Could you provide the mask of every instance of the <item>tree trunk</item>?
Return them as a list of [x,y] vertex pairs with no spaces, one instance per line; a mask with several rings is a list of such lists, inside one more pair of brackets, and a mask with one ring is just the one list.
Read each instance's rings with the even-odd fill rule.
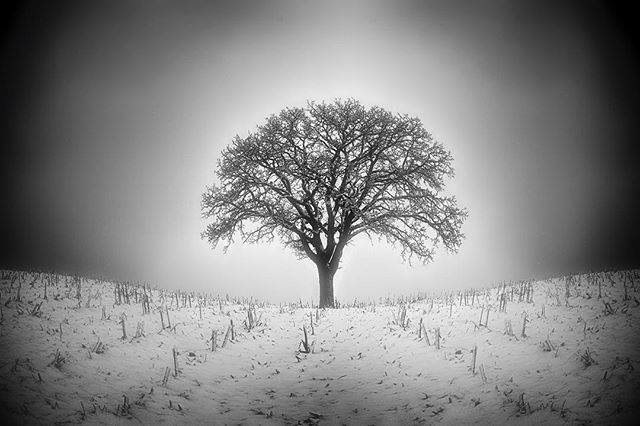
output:
[[319,278],[320,295],[319,300],[319,307],[322,308],[328,307],[331,308],[335,307],[334,304],[333,278],[335,273],[330,271],[330,269],[325,265],[316,265],[318,270]]

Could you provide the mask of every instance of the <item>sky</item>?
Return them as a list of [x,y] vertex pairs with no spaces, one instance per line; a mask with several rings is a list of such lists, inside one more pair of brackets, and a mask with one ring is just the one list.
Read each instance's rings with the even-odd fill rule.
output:
[[2,133],[0,222],[2,241],[0,268],[47,270],[117,280],[143,281],[162,287],[253,297],[273,301],[318,300],[317,269],[309,260],[298,260],[278,243],[232,246],[227,253],[210,248],[199,236],[206,225],[199,206],[205,187],[215,182],[216,161],[235,135],[246,136],[268,117],[286,107],[353,96],[366,106],[378,105],[390,111],[420,117],[428,131],[452,153],[456,174],[446,188],[470,214],[463,228],[466,239],[458,253],[438,251],[434,261],[428,265],[403,263],[398,250],[363,236],[347,248],[334,284],[337,299],[350,300],[478,287],[509,281],[640,265],[640,230],[637,219],[640,181],[634,123],[640,102],[638,45],[631,10],[594,1],[541,2],[527,1],[212,1],[117,1],[9,2],[0,8],[0,122]]

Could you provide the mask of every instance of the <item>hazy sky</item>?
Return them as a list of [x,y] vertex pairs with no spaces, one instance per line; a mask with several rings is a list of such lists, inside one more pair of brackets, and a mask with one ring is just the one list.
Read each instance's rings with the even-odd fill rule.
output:
[[316,267],[309,261],[300,261],[278,244],[231,247],[226,255],[202,242],[201,195],[213,181],[217,158],[236,133],[243,136],[286,106],[304,106],[307,100],[325,101],[348,97],[421,118],[427,129],[453,153],[456,175],[447,188],[471,214],[463,229],[467,238],[458,254],[441,253],[428,266],[402,264],[398,251],[363,237],[347,249],[336,279],[336,297],[346,299],[492,284],[500,281],[617,267],[639,266],[638,190],[639,186],[636,119],[639,103],[637,43],[628,10],[615,11],[597,2],[481,1],[238,1],[135,1],[17,2],[2,7],[0,122],[2,126],[2,253],[0,267],[48,269],[117,279],[140,280],[158,285],[258,297],[274,301],[318,298]]

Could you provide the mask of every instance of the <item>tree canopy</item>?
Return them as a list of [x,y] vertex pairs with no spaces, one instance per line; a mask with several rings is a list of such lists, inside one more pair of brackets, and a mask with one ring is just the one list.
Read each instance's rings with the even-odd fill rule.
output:
[[231,145],[224,149],[216,171],[219,183],[208,187],[202,198],[202,215],[210,221],[202,235],[215,247],[221,241],[231,245],[236,235],[251,243],[278,238],[299,256],[310,258],[318,267],[322,279],[323,274],[332,279],[338,268],[345,246],[360,234],[383,239],[400,249],[403,259],[417,258],[425,263],[432,260],[435,248],[440,244],[452,251],[457,251],[464,238],[461,227],[468,213],[457,206],[455,197],[443,195],[445,178],[454,176],[451,154],[425,130],[420,119],[393,113],[376,106],[367,109],[356,100],[348,99],[327,103],[308,103],[305,108],[288,108],[270,117],[254,132],[243,138],[236,136]]

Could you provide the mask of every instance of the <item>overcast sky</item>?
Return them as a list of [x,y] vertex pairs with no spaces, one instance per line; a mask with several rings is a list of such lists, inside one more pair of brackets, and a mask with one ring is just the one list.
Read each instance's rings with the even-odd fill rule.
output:
[[123,280],[139,280],[162,286],[281,300],[318,299],[316,268],[309,260],[298,260],[277,243],[212,250],[199,236],[205,225],[200,209],[201,193],[213,182],[217,158],[235,135],[245,136],[270,115],[288,106],[304,106],[306,102],[355,97],[366,106],[379,105],[391,111],[420,117],[428,130],[453,154],[456,175],[447,188],[470,213],[463,230],[467,238],[458,254],[438,253],[434,262],[425,266],[402,264],[398,251],[363,236],[347,249],[335,282],[337,298],[351,299],[492,284],[499,282],[615,267],[639,266],[638,179],[637,119],[639,67],[630,11],[607,9],[597,2],[457,1],[214,1],[131,1],[17,2],[2,7],[0,121],[3,133],[0,267],[43,269]]

